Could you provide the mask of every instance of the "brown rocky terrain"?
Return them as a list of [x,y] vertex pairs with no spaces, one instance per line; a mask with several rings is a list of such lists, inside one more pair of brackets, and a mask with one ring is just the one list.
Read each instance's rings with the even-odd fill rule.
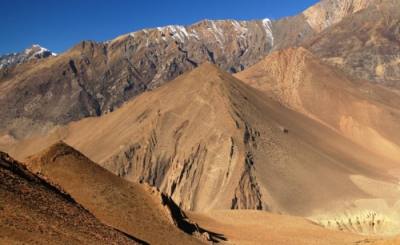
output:
[[302,13],[304,15],[307,22],[312,28],[316,32],[318,33],[335,24],[338,23],[347,17],[370,6],[380,2],[379,0],[322,0],[313,6],[309,8]]
[[305,46],[320,57],[354,77],[375,82],[399,89],[400,75],[400,59],[399,55],[400,51],[400,33],[399,29],[400,19],[400,13],[398,9],[400,5],[400,1],[396,0],[382,0],[380,1],[368,1],[372,3],[369,7],[349,16],[339,23],[331,27],[326,29],[310,41],[306,42]]
[[[59,56],[25,62],[0,69],[0,129],[0,148],[26,163],[33,175],[64,193],[96,222],[115,232],[116,241],[122,236],[153,244],[191,244],[212,241],[246,244],[396,244],[395,236],[400,234],[400,134],[399,49],[399,0],[324,0],[298,15],[274,21],[265,20],[243,21],[202,21],[189,26],[168,26],[129,33],[106,42],[84,41]],[[66,243],[65,234],[90,243],[91,237],[82,238],[68,224],[56,229],[69,229],[60,235],[60,243]],[[14,228],[7,233],[11,240],[19,238]],[[45,223],[52,212],[48,211],[39,221]],[[23,212],[29,213],[38,208],[28,206]],[[41,243],[53,241],[46,235]],[[30,232],[23,241],[34,239]],[[15,197],[13,203],[25,203]]]
[[[54,58],[25,63],[0,69],[0,104],[6,105],[0,108],[0,142],[8,142],[29,136],[35,133],[45,133],[52,127],[91,116],[98,116],[114,110],[130,99],[145,91],[157,87],[206,61],[217,65],[224,70],[233,73],[240,71],[255,63],[274,50],[302,44],[320,32],[366,6],[369,1],[351,1],[325,0],[298,15],[274,21],[267,20],[239,21],[231,20],[217,21],[205,20],[189,26],[169,26],[143,30],[121,36],[106,42],[83,41],[64,53]],[[390,62],[384,62],[385,69],[392,75],[397,63],[392,58]],[[361,53],[365,49],[359,49]]]
[[[326,124],[289,109],[210,64],[204,65],[151,92],[147,92],[113,112],[98,118],[85,119],[53,131],[49,136],[33,138],[8,147],[8,151],[22,158],[61,139],[78,149],[112,172],[133,182],[143,181],[158,188],[171,197],[182,209],[205,212],[209,210],[228,209],[260,209],[310,217],[323,226],[325,221],[334,220],[346,213],[356,216],[358,211],[376,210],[393,228],[393,232],[397,231],[397,222],[391,219],[391,212],[398,197],[397,180],[388,171],[396,165],[393,159],[387,158],[358,144]],[[387,191],[381,192],[381,187]]]
[[36,175],[31,173],[20,163],[14,160],[5,153],[0,152],[0,244],[145,244],[141,241],[103,224],[84,208],[78,204],[68,195],[61,191],[56,187]]
[[[266,97],[272,97],[283,105],[318,121],[371,152],[380,155],[380,159],[372,160],[373,165],[399,179],[398,164],[400,156],[399,128],[400,112],[398,108],[399,100],[399,94],[384,87],[351,78],[343,74],[338,70],[324,63],[308,51],[302,48],[274,52],[257,64],[236,75],[248,84],[264,92]],[[385,201],[377,200],[363,201],[359,200],[356,208],[348,208],[344,213],[334,208],[327,213],[315,215],[312,219],[324,226],[336,229],[365,234],[395,234],[399,232],[398,202],[399,194],[396,187],[373,181],[357,175],[353,175],[349,178],[362,189],[370,194],[387,191],[392,192]]]
[[[273,50],[278,50],[290,47],[298,46],[308,41],[326,29],[340,22],[347,17],[376,3],[380,0],[321,0],[321,1],[307,9],[298,15],[280,19],[272,22],[273,36],[275,40]],[[367,18],[365,21],[369,21]]]
[[374,85],[364,81],[352,79],[326,64],[305,49],[299,48],[275,52],[245,71],[236,76],[256,88],[265,92],[267,96],[272,96],[285,106],[302,113],[328,126],[357,143],[384,157],[392,159],[395,163],[400,161],[400,111],[398,106],[400,102],[400,95],[383,87]]
[[168,81],[206,61],[218,64],[221,68],[234,72],[242,70],[246,67],[267,54],[273,45],[272,27],[270,20],[256,21],[210,21],[206,20],[187,27],[173,26],[144,30],[124,35],[105,43],[98,43],[90,41],[85,41],[77,45],[68,51],[54,58],[8,68],[0,77],[0,104],[7,105],[0,108],[0,127],[3,137],[3,141],[16,139],[27,136],[31,133],[45,131],[54,125],[66,123],[89,116],[97,116],[112,111],[126,101],[140,93]]
[[[190,223],[172,200],[155,189],[145,185],[136,183],[130,183],[116,176],[94,163],[74,149],[63,143],[59,142],[40,153],[29,158],[26,163],[29,169],[39,174],[52,183],[60,187],[68,193],[80,204],[103,222],[108,225],[151,244],[202,244],[200,230],[195,224]],[[199,239],[192,237],[191,234],[197,235]],[[210,238],[209,234],[202,239]]]

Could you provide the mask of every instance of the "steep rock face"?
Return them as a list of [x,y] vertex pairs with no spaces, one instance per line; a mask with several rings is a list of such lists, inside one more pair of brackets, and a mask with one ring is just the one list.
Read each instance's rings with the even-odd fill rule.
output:
[[[381,1],[382,0],[323,0],[312,6],[298,15],[280,19],[272,22],[273,30],[273,35],[275,40],[273,50],[278,50],[290,47],[298,46],[308,41],[327,28],[340,22],[347,17],[372,5]],[[365,21],[370,21],[366,19]]]
[[376,153],[396,161],[400,160],[399,122],[400,118],[400,112],[398,108],[400,101],[400,95],[385,88],[349,78],[320,60],[303,47],[275,52],[260,62],[241,73],[237,74],[237,77],[272,96],[286,106],[293,109],[321,122],[361,145]]
[[334,26],[325,30],[310,41],[305,43],[305,46],[321,58],[356,78],[368,80],[399,89],[400,79],[400,47],[399,49],[400,35],[399,27],[400,21],[400,12],[397,10],[400,5],[400,1],[396,0],[383,0],[350,16]]
[[135,182],[146,182],[170,196],[181,207],[188,210],[205,211],[215,209],[260,209],[302,215],[310,214],[314,211],[327,208],[334,203],[341,204],[354,201],[359,198],[378,197],[382,194],[368,195],[354,183],[349,176],[356,173],[374,179],[379,178],[389,182],[393,179],[381,169],[391,163],[388,159],[381,157],[350,141],[330,128],[303,115],[288,109],[226,73],[209,64],[205,64],[159,88],[145,93],[113,112],[98,118],[85,119],[58,129],[46,137],[33,138],[8,147],[9,151],[21,158],[32,153],[60,139],[75,147],[109,170],[126,179]]
[[308,40],[312,37],[317,33],[309,24],[307,20],[303,14],[300,14],[295,16],[285,18],[273,21],[272,23],[273,31],[273,35],[275,40],[273,50],[278,50],[290,47],[297,46]]
[[303,12],[307,22],[316,32],[321,32],[326,28],[335,24],[339,22],[346,17],[363,9],[378,2],[380,0],[324,0],[311,7]]
[[103,224],[85,209],[74,201],[71,197],[51,184],[29,171],[20,163],[14,160],[5,153],[0,151],[0,243],[5,244],[29,244],[33,243],[42,244],[101,244],[105,243],[110,244],[145,244],[138,240]]

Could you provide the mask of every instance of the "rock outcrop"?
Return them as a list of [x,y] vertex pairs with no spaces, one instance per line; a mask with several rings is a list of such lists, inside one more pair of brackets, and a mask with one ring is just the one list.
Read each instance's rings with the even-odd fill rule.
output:
[[323,0],[303,12],[308,24],[318,33],[331,26],[341,21],[348,16],[353,14],[370,6],[379,2],[379,0]]
[[346,18],[341,22],[322,32],[310,41],[306,42],[305,46],[321,58],[345,72],[357,78],[366,80],[398,89],[400,88],[400,50],[399,46],[400,36],[399,26],[400,20],[400,12],[397,10],[400,5],[400,1],[396,0],[384,0],[380,1],[370,1],[376,3]]

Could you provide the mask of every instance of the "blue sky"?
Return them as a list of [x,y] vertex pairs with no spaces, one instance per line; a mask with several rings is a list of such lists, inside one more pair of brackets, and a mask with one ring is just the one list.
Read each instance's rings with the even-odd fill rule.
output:
[[62,52],[82,40],[93,40],[102,41],[111,39],[122,34],[145,28],[161,26],[172,24],[190,24],[203,19],[224,19],[231,18],[240,20],[269,18],[274,19],[297,14],[318,1],[316,0],[200,0],[196,1],[190,0],[143,0],[137,1],[129,0],[5,0],[0,0],[0,19],[1,23],[0,38],[0,54],[19,51],[35,43],[39,44],[56,52]]

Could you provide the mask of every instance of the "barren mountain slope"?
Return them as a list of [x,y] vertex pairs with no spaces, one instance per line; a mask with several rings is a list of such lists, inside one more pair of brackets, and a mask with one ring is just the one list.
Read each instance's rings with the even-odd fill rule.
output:
[[298,46],[308,41],[326,29],[340,22],[347,17],[370,6],[382,0],[321,0],[321,1],[295,16],[288,17],[272,21],[272,28],[274,40],[273,50],[279,50],[285,48]]
[[126,101],[147,90],[157,87],[206,61],[216,64],[224,70],[234,73],[254,64],[273,50],[299,45],[310,39],[325,28],[338,22],[348,15],[368,5],[364,0],[324,0],[299,15],[274,21],[264,20],[245,21],[225,20],[219,21],[205,20],[189,26],[174,25],[150,29],[146,29],[120,36],[107,42],[84,41],[55,58],[6,67],[0,70],[0,103],[6,106],[0,107],[0,141],[8,142],[29,136],[33,133],[43,133],[56,125],[63,124],[90,116],[97,116],[115,110]]
[[306,42],[305,46],[320,57],[355,77],[390,86],[399,89],[400,85],[400,13],[399,8],[400,4],[400,0],[383,0],[377,1],[369,7],[362,10],[346,18],[341,22],[325,30],[310,41]]
[[138,240],[103,224],[91,214],[78,204],[69,196],[29,171],[21,164],[17,162],[3,152],[0,153],[0,244],[142,244]]
[[130,183],[100,167],[74,149],[63,143],[58,143],[34,156],[30,157],[27,163],[29,169],[40,174],[66,191],[79,203],[87,209],[103,222],[126,233],[139,238],[151,244],[202,244],[201,241],[178,229],[178,225],[189,233],[196,233],[200,236],[195,225],[184,219],[184,215],[169,198],[148,186],[142,184]]
[[[226,73],[209,64],[204,65],[151,92],[147,92],[115,111],[102,117],[85,119],[54,131],[49,137],[31,139],[7,147],[13,154],[24,157],[60,139],[75,147],[113,172],[131,181],[144,181],[168,194],[184,209],[200,211],[215,209],[261,209],[303,215],[312,215],[334,207],[341,211],[348,206],[357,207],[356,200],[376,198],[385,200],[397,198],[395,179],[386,174],[381,168],[390,164],[389,160],[380,157],[348,140],[333,130],[303,115],[288,109]],[[375,180],[390,187],[386,193],[374,192],[364,188],[369,182]]]
[[[302,48],[296,48],[272,53],[260,62],[236,76],[240,79],[272,96],[286,106],[317,120],[348,138],[372,151],[397,163],[400,161],[400,94],[391,91],[382,87],[346,77],[340,72],[325,64],[306,50]],[[386,171],[394,167],[398,167],[398,163],[388,167]],[[382,161],[375,164],[383,166]]]
[[38,63],[30,63],[12,67],[5,72],[0,72],[0,104],[5,105],[0,108],[0,141],[11,141],[16,138],[28,136],[33,132],[43,132],[54,125],[66,123],[90,116],[97,116],[111,111],[117,108],[124,102],[144,91],[158,86],[197,66],[206,61],[218,64],[222,69],[233,72],[239,71],[259,60],[271,50],[273,44],[272,27],[269,19],[254,21],[202,21],[189,26],[169,26],[143,30],[121,36],[107,42],[99,43],[88,41],[81,42],[71,49],[55,58],[44,60]]

